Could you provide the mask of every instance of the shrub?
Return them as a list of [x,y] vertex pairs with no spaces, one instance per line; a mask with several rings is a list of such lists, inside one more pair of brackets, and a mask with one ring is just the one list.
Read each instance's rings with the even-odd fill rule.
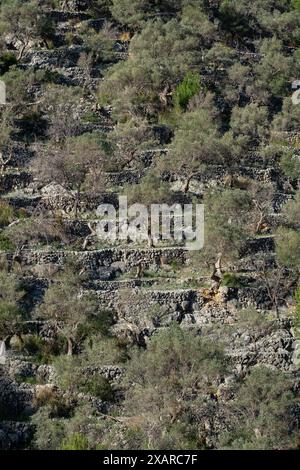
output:
[[221,437],[221,448],[225,449],[240,450],[289,449],[293,444],[295,433],[296,421],[294,420],[292,411],[296,405],[296,400],[292,392],[292,380],[286,375],[279,371],[260,366],[252,369],[250,374],[245,379],[229,409],[231,421],[231,430],[224,433]]
[[177,20],[173,19],[166,24],[162,21],[149,22],[140,34],[135,34],[130,43],[129,58],[126,62],[120,62],[111,68],[106,78],[100,86],[99,93],[101,101],[111,103],[117,110],[118,115],[124,117],[130,117],[134,115],[149,116],[161,111],[169,102],[169,92],[178,79],[183,78],[190,69],[196,67],[201,59],[197,37],[186,30]]
[[3,201],[0,200],[0,229],[8,225],[9,225],[10,222],[12,222],[14,213],[13,209],[7,202]]
[[48,364],[52,362],[54,356],[58,354],[63,345],[61,343],[62,338],[57,338],[56,340],[46,341],[40,336],[37,334],[30,334],[23,337],[23,342],[19,344],[21,351],[33,357],[30,359],[39,364]]
[[0,235],[0,250],[3,251],[10,251],[14,250],[14,246],[12,242],[6,237],[1,234]]
[[82,355],[83,359],[83,364],[90,367],[96,367],[100,365],[98,364],[104,365],[109,364],[111,365],[123,363],[128,359],[126,348],[126,345],[120,344],[120,341],[110,337],[104,337],[100,334],[95,334],[88,337],[85,343],[85,350]]
[[248,307],[237,311],[237,318],[238,320],[237,325],[238,329],[240,327],[245,330],[252,330],[254,333],[254,337],[259,336],[266,333],[273,326],[273,322],[269,320],[265,313],[258,310],[253,307]]
[[296,304],[295,311],[294,324],[296,328],[299,328],[300,326],[300,287],[299,285],[295,293],[295,298]]
[[285,175],[289,178],[296,180],[300,177],[300,161],[299,156],[294,153],[293,151],[289,150],[284,152],[281,158],[280,162],[280,166]]
[[51,418],[60,418],[69,417],[72,408],[66,399],[58,394],[55,390],[47,386],[40,386],[37,390],[35,398],[35,404],[38,408],[42,407],[46,407],[50,419]]
[[79,382],[79,389],[86,393],[99,398],[104,401],[114,401],[114,392],[109,382],[106,378],[99,374],[92,376],[87,378],[87,379],[82,381],[82,386]]
[[277,259],[279,263],[286,267],[293,269],[298,269],[300,260],[300,233],[295,230],[284,228],[279,228],[276,233],[276,251]]
[[5,73],[9,70],[10,66],[15,65],[17,62],[17,60],[15,56],[12,52],[5,52],[0,55],[0,75],[4,74]]
[[76,433],[63,439],[60,450],[88,450],[89,448],[88,440],[85,436],[78,433]]
[[300,0],[292,0],[292,5],[294,9],[300,11]]
[[241,280],[236,274],[230,273],[224,273],[224,275],[222,281],[222,285],[227,287],[234,288],[238,288],[242,286]]
[[174,323],[170,328],[162,328],[160,332],[152,336],[146,351],[135,353],[128,366],[127,376],[130,386],[126,391],[125,410],[127,417],[131,413],[140,424],[141,432],[146,437],[142,448],[148,448],[149,444],[157,449],[193,449],[203,447],[199,441],[196,423],[201,414],[209,413],[206,395],[213,393],[218,382],[227,369],[227,361],[220,345],[203,339],[190,331],[183,330]]
[[20,337],[22,333],[23,322],[26,314],[22,305],[24,300],[25,292],[22,288],[20,280],[15,274],[11,274],[4,270],[0,270],[0,338],[2,339],[6,338],[8,339],[16,335]]
[[28,354],[32,355],[36,355],[42,351],[45,344],[44,340],[38,335],[28,335],[24,337],[22,347]]
[[14,378],[16,382],[20,384],[25,383],[32,385],[36,385],[40,383],[36,377],[25,377],[21,375],[16,375]]
[[65,436],[65,420],[50,419],[46,408],[43,407],[39,409],[37,413],[32,417],[32,421],[36,428],[33,444],[34,449],[45,450],[55,450],[60,449],[61,443]]
[[183,80],[177,87],[174,93],[173,101],[175,109],[180,110],[186,110],[188,104],[191,98],[195,95],[200,92],[201,88],[200,77],[198,73],[188,72],[185,76]]
[[124,192],[127,196],[130,204],[134,204],[143,201],[143,204],[149,205],[152,204],[171,203],[172,199],[172,194],[170,190],[169,184],[163,181],[157,176],[150,172],[142,178],[138,184],[130,185],[125,185]]
[[9,239],[14,246],[16,248],[28,245],[36,245],[43,244],[47,245],[55,242],[64,244],[68,241],[67,236],[62,225],[59,221],[48,219],[42,216],[35,216],[37,217],[23,218],[19,223],[7,228],[2,235]]
[[81,358],[77,357],[61,356],[55,359],[54,365],[57,381],[59,387],[71,393],[76,393],[80,392],[92,395],[106,401],[113,401],[114,393],[110,384],[106,378],[99,374],[91,376],[89,371],[85,371],[85,366],[89,366],[88,362],[82,365]]
[[75,357],[69,356],[58,356],[53,362],[54,367],[58,386],[62,389],[72,391],[76,389],[79,379],[80,374],[81,376],[81,371],[79,367],[79,358],[74,356]]

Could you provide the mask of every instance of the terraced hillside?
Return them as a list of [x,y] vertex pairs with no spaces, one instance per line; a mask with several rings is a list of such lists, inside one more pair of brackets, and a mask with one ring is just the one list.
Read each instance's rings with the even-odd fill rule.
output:
[[[300,292],[299,281],[300,245],[299,140],[300,106],[292,101],[292,83],[299,79],[300,6],[297,0],[252,1],[209,0],[145,2],[141,0],[91,1],[7,1],[0,1],[0,81],[6,85],[6,102],[0,105],[0,448],[7,449],[287,449],[299,447],[299,346]],[[118,212],[119,196],[127,196],[129,204],[205,204],[205,238],[203,250],[189,251],[173,237],[167,241],[149,233],[145,240],[102,240],[97,234],[98,206],[111,203]]]

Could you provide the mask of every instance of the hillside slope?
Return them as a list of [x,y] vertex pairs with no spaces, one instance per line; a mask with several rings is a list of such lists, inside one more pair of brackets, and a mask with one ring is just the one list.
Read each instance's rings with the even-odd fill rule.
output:
[[[39,1],[4,0],[0,2],[0,82],[6,86],[6,102],[0,105],[0,449],[296,449],[299,445],[299,397],[300,241],[299,142],[300,107],[297,90],[300,73],[300,4],[298,0],[247,1],[221,0],[170,0],[147,2],[143,0]],[[150,210],[151,204],[205,204],[204,249],[190,251],[174,236],[164,239],[148,231],[142,241],[123,237],[100,239],[98,229],[100,204],[111,204],[119,215],[119,196],[127,196],[129,204],[140,203]]]

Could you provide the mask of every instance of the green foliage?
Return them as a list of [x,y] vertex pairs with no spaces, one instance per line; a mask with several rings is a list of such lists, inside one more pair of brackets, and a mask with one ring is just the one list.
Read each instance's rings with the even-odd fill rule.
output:
[[6,237],[2,235],[4,234],[0,234],[0,250],[3,251],[13,251],[15,247],[14,246],[12,242]]
[[54,20],[53,22],[52,18],[47,15],[43,14],[39,14],[37,18],[37,21],[35,34],[39,37],[44,40],[48,47],[53,44],[50,42],[54,39],[56,30]]
[[176,172],[180,177],[185,179],[187,185],[185,189],[187,191],[189,187],[189,181],[193,175],[205,171],[209,165],[220,163],[222,152],[222,145],[219,140],[220,135],[217,126],[209,112],[204,109],[198,109],[189,113],[185,113],[180,121],[180,125],[170,146],[170,151],[162,160],[163,168],[168,171]]
[[72,450],[70,451],[79,450],[87,450],[89,449],[89,445],[88,440],[85,436],[78,433],[69,436],[63,439],[60,449],[61,450]]
[[105,365],[109,364],[113,365],[125,363],[128,358],[128,354],[124,345],[114,337],[104,337],[98,334],[95,334],[88,337],[85,342],[85,348],[82,354],[82,362],[84,366],[91,367],[97,367],[101,364]]
[[294,324],[297,329],[298,328],[300,327],[300,286],[298,286],[297,290],[296,288],[295,297],[296,305],[295,309]]
[[25,71],[20,69],[16,66],[12,66],[2,77],[2,80],[6,83],[7,98],[8,102],[12,104],[17,107],[23,106],[28,102],[30,98],[28,91],[30,87],[37,79],[35,73],[30,70]]
[[291,57],[285,54],[282,42],[275,37],[268,39],[264,39],[261,44],[260,53],[264,56],[257,68],[257,72],[260,81],[264,83],[266,87],[272,95],[283,97],[289,93],[289,87],[288,85],[290,73],[293,66],[293,62]]
[[105,23],[99,32],[97,33],[93,30],[84,30],[83,35],[86,53],[90,56],[85,59],[90,59],[92,66],[99,65],[103,61],[113,61],[115,56],[115,45],[117,37],[117,33],[110,23]]
[[221,439],[221,448],[225,449],[246,450],[281,449],[292,448],[293,444],[293,420],[291,412],[296,402],[292,392],[292,383],[284,373],[264,367],[252,368],[251,374],[247,376],[236,397],[232,404],[232,411],[235,417],[231,423],[232,430],[224,434]]
[[111,165],[120,170],[127,167],[135,167],[139,168],[143,165],[142,156],[142,152],[155,148],[158,144],[158,139],[155,137],[152,126],[144,119],[132,118],[123,122],[119,122],[112,132],[110,133],[109,140],[114,157],[111,162]]
[[295,270],[299,269],[300,257],[300,232],[295,230],[281,227],[277,230],[276,237],[276,255],[278,260],[282,265]]
[[56,340],[49,340],[47,341],[38,334],[27,334],[23,336],[23,341],[19,344],[19,348],[22,353],[31,356],[31,360],[39,364],[48,364],[52,362],[54,356],[58,355],[63,345],[61,338],[57,338]]
[[[94,319],[99,312],[99,309],[96,297],[91,294],[84,296],[79,296],[81,279],[71,270],[63,273],[56,282],[49,286],[46,292],[42,303],[39,307],[37,313],[37,317],[46,319],[53,327],[57,334],[63,335],[68,342],[68,354],[72,355],[76,344],[80,343],[82,339],[80,327],[84,327],[89,321]],[[85,329],[83,329],[83,336],[85,333]]]
[[168,99],[168,90],[174,83],[183,78],[190,69],[194,69],[201,60],[198,48],[199,39],[174,19],[165,24],[163,21],[148,22],[140,34],[135,35],[130,43],[128,60],[111,67],[99,91],[101,102],[111,102],[120,117],[138,115],[146,116],[158,112],[165,106]]
[[196,73],[188,72],[181,83],[177,87],[174,93],[173,97],[173,101],[175,109],[179,109],[186,110],[188,104],[191,98],[195,95],[200,92],[201,88],[200,76]]
[[38,408],[43,408],[47,411],[49,419],[64,418],[69,418],[72,411],[72,407],[67,398],[64,397],[59,393],[50,387],[44,385],[37,390],[36,395],[34,400],[35,404]]
[[56,242],[64,244],[68,239],[60,221],[46,218],[42,216],[35,217],[32,217],[21,219],[20,223],[9,226],[4,230],[2,235],[7,239],[14,248],[20,248],[27,246],[48,245]]
[[[293,104],[290,84],[300,76],[300,0],[150,0],[99,0],[72,2],[56,0],[4,0],[0,2],[0,74],[7,87],[7,105],[0,108],[0,153],[1,191],[5,196],[0,202],[0,249],[16,253],[2,253],[3,260],[8,259],[10,272],[3,268],[0,273],[0,337],[8,345],[13,336],[12,354],[20,354],[35,364],[53,363],[55,384],[36,387],[33,405],[37,411],[30,419],[36,430],[32,447],[39,449],[83,450],[90,449],[280,449],[297,448],[294,430],[298,407],[292,375],[252,364],[262,360],[261,348],[285,322],[274,321],[273,313],[255,308],[236,309],[234,322],[226,326],[211,324],[185,328],[190,318],[182,301],[161,305],[160,299],[145,308],[145,286],[153,285],[153,289],[202,289],[208,311],[222,300],[217,286],[261,288],[271,305],[281,315],[282,300],[290,298],[291,286],[299,283],[300,247],[300,192],[296,190],[300,175],[299,150],[300,107]],[[89,243],[95,248],[93,205],[108,191],[107,180],[117,181],[116,172],[123,177],[137,175],[139,184],[118,184],[131,203],[174,203],[179,200],[205,204],[205,249],[191,254],[180,272],[177,260],[173,262],[154,252],[155,266],[143,259],[134,274],[144,289],[122,288],[115,291],[114,312],[102,309],[98,294],[93,294],[90,268],[83,275],[82,262],[68,263],[58,275],[51,272],[62,268],[48,263],[32,265],[23,249],[86,249]],[[230,363],[233,339],[236,346],[248,340],[253,362],[238,375]],[[56,25],[48,11],[68,9],[71,5],[90,16],[85,22],[75,12],[56,34]],[[259,245],[252,235],[275,235],[276,259],[270,251],[249,254],[248,247]],[[6,409],[5,396],[0,398],[0,418],[20,418],[17,398],[14,412]],[[27,190],[23,191],[23,156],[35,177]],[[43,185],[53,182],[63,186],[55,201],[44,192]],[[284,205],[277,218],[278,191],[296,195]],[[116,253],[115,271],[127,283],[129,274]],[[13,397],[21,388],[3,376],[4,389]],[[41,333],[28,333],[33,324],[23,320],[41,320],[46,324]],[[256,269],[252,277],[235,271],[242,255],[242,265]],[[115,366],[118,382],[116,394],[114,382],[105,378],[109,366]],[[300,288],[296,289],[295,326],[300,324]],[[16,381],[38,386],[35,377],[15,376]],[[88,226],[91,231],[83,244],[76,231]],[[48,286],[39,299],[41,281],[34,276],[47,276]],[[107,401],[108,417],[96,404]],[[13,209],[25,198],[27,211]],[[65,208],[64,193],[74,206]],[[31,289],[23,291],[21,277]],[[73,208],[75,221],[66,220]],[[85,255],[92,263],[93,253]],[[183,327],[171,323],[175,318]]]
[[88,368],[90,364],[86,358],[83,362],[80,357],[77,357],[62,356],[55,359],[53,363],[55,370],[58,384],[62,389],[72,393],[79,392],[94,396],[106,401],[114,401],[114,392],[108,380],[99,373],[92,374]]
[[2,75],[8,72],[9,68],[17,63],[17,60],[15,56],[12,52],[8,51],[6,52],[1,53],[0,58],[0,75]]
[[60,448],[62,441],[65,437],[65,420],[55,419],[49,419],[47,408],[41,407],[31,420],[36,427],[37,431],[34,436],[33,447],[38,450],[56,450]]
[[232,0],[222,0],[219,10],[222,23],[224,28],[232,31],[236,31],[240,34],[247,34],[249,31],[249,26],[247,25],[246,18],[240,14],[237,10],[237,2],[233,2]]
[[224,273],[224,275],[222,279],[222,285],[228,287],[233,288],[237,288],[241,287],[242,284],[240,278],[236,274],[232,273]]
[[266,335],[270,330],[272,326],[272,322],[267,317],[266,313],[260,311],[252,307],[248,307],[237,311],[237,317],[238,321],[237,323],[237,327],[248,331],[250,330],[255,339],[256,336]]
[[87,378],[81,386],[79,382],[79,390],[89,395],[99,398],[104,401],[110,401],[110,402],[114,401],[114,392],[109,382],[106,378],[99,374]]
[[[140,427],[143,438],[143,448],[170,449],[174,448],[185,449],[198,448],[202,446],[197,440],[194,428],[197,413],[205,412],[205,394],[213,392],[215,381],[225,373],[227,367],[226,362],[222,349],[218,344],[203,340],[190,332],[181,330],[178,326],[174,325],[169,328],[163,329],[152,337],[145,352],[137,352],[130,361],[127,374],[129,383],[134,383],[135,387],[130,387],[127,393],[125,405],[127,412],[132,413],[140,423]],[[167,428],[169,433],[164,433]]]
[[22,300],[25,294],[20,281],[16,275],[9,273],[2,269],[0,272],[0,335],[1,339],[5,339],[7,337],[11,337],[16,334],[21,334],[22,330],[22,322],[25,317],[25,313],[22,307]]
[[216,39],[216,26],[209,18],[206,11],[206,1],[198,0],[194,2],[184,1],[182,2],[181,21],[182,25],[183,25],[193,33],[198,35],[202,46],[211,46],[213,39]]
[[224,29],[238,34],[242,36],[254,34],[258,37],[261,34],[270,28],[270,25],[277,26],[278,15],[284,22],[284,15],[287,15],[290,7],[290,0],[277,0],[270,2],[256,0],[250,4],[245,0],[236,1],[234,0],[222,0],[220,7],[220,13],[222,24]]
[[176,12],[180,11],[182,2],[181,0],[156,0],[151,2],[144,0],[113,0],[111,10],[113,17],[121,23],[135,28],[139,28],[145,25],[147,21],[162,17],[168,19],[173,17]]
[[234,137],[242,136],[244,141],[244,145],[258,144],[260,140],[264,140],[267,136],[268,132],[268,111],[266,107],[259,107],[256,103],[252,103],[247,106],[243,108],[235,107],[232,111],[231,119],[230,124]]
[[39,379],[38,381],[37,377],[24,377],[21,375],[17,375],[13,377],[16,382],[21,384],[24,383],[32,385],[39,385]]
[[93,0],[88,2],[88,7],[91,14],[95,16],[101,17],[106,16],[110,14],[109,10],[112,4],[112,0]]
[[298,156],[297,156],[293,150],[286,150],[282,155],[280,162],[280,165],[285,175],[293,180],[299,179],[300,175],[300,161]]
[[57,382],[59,386],[62,390],[69,390],[71,393],[75,391],[77,387],[77,384],[81,374],[80,365],[80,358],[76,356],[72,357],[73,356],[68,356],[62,355],[64,356],[59,356],[53,360],[53,366],[56,372]]
[[54,26],[49,16],[41,11],[37,1],[33,0],[25,2],[21,0],[4,0],[1,5],[0,12],[0,32],[11,34],[14,41],[18,41],[18,60],[22,59],[23,55],[31,40],[35,40],[39,38],[46,40],[52,37],[54,33]]
[[3,228],[13,221],[13,216],[14,212],[12,207],[9,204],[2,200],[0,200],[0,229]]
[[39,110],[47,116],[48,130],[48,136],[57,144],[55,145],[64,143],[67,138],[70,138],[77,134],[78,124],[78,117],[75,110],[76,110],[80,101],[83,97],[83,90],[79,87],[69,87],[53,83],[49,83],[49,73],[44,73],[43,75],[44,81],[43,98],[39,104]]
[[142,200],[145,205],[165,203],[171,202],[172,198],[170,191],[169,185],[161,180],[161,178],[153,174],[149,173],[136,185],[126,185],[124,188],[124,194],[126,194],[130,203],[131,204],[138,203]]
[[300,10],[300,0],[292,0],[292,5],[295,10]]
[[299,219],[300,211],[300,191],[298,191],[293,199],[290,199],[284,206],[282,212],[283,217],[290,227],[291,227],[298,230],[300,229],[300,223]]
[[[63,124],[55,121],[53,132],[61,142],[58,152],[57,141],[52,140],[42,153],[37,156],[32,165],[33,171],[39,175],[40,180],[48,183],[54,180],[62,185],[68,190],[74,190],[74,217],[77,218],[80,209],[81,195],[83,190],[100,192],[103,181],[103,176],[107,163],[107,157],[102,136],[95,133],[87,133],[76,136],[68,135],[73,133],[75,124],[72,122],[66,122],[66,126],[63,130]],[[47,164],[44,163],[47,158]]]
[[292,101],[291,97],[289,97],[284,99],[282,108],[281,112],[277,113],[274,117],[272,125],[275,134],[274,138],[276,139],[278,135],[285,139],[286,137],[286,132],[296,132],[299,130],[300,120],[300,106],[294,105]]
[[38,335],[26,335],[23,340],[24,342],[22,346],[23,349],[30,355],[38,355],[42,351],[45,346],[45,341]]
[[249,223],[252,206],[252,200],[251,196],[248,192],[238,189],[228,189],[221,191],[212,191],[205,196],[204,202],[206,205],[206,224],[204,248],[197,256],[205,263],[214,263],[219,259],[226,263],[235,259],[239,256],[239,252],[247,238],[248,234],[247,227]]

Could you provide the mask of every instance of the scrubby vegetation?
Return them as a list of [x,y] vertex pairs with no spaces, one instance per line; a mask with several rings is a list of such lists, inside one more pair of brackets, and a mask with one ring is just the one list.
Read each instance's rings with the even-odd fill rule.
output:
[[[0,1],[0,80],[6,84],[6,104],[0,104],[0,430],[11,419],[27,422],[30,438],[14,439],[14,447],[71,450],[104,449],[299,449],[299,365],[298,348],[300,321],[300,181],[299,144],[300,106],[292,102],[293,83],[300,79],[300,4],[298,0],[178,0],[174,1],[114,0],[70,1],[6,0]],[[162,239],[149,232],[143,240],[99,240],[96,229],[99,204],[113,203],[118,214],[117,196],[128,196],[128,204],[205,204],[205,243],[201,251],[187,252],[181,242]],[[0,448],[10,445],[1,436]]]

